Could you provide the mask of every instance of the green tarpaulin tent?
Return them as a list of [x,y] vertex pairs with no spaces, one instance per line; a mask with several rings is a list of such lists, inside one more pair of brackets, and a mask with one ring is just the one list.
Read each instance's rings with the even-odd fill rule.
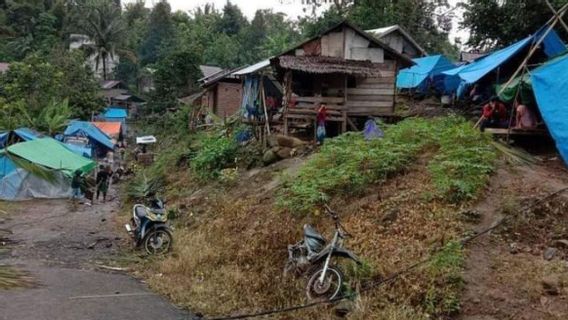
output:
[[6,149],[11,154],[34,163],[51,169],[60,170],[70,177],[76,170],[80,170],[86,173],[92,171],[96,166],[95,162],[91,160],[74,153],[61,144],[60,142],[50,138],[43,138],[12,145]]
[[[529,74],[525,74],[524,76],[515,78],[509,85],[505,87],[505,84],[495,86],[495,91],[500,92],[499,97],[500,100],[505,102],[512,103],[515,98],[517,94],[517,90],[520,90],[519,94],[520,100],[523,104],[529,104],[533,101],[533,97],[532,86]],[[500,91],[503,90],[503,92]]]

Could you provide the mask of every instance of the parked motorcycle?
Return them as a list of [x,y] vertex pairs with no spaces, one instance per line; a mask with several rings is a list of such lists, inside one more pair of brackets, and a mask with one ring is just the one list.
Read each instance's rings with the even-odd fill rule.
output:
[[304,236],[303,240],[294,245],[289,245],[288,250],[289,258],[284,272],[293,272],[299,275],[308,274],[308,280],[306,288],[306,293],[309,300],[330,300],[336,298],[341,291],[344,276],[340,268],[332,263],[332,258],[337,257],[350,259],[359,264],[361,263],[358,257],[350,251],[343,247],[343,240],[351,236],[341,224],[338,215],[325,204],[325,211],[331,215],[335,223],[335,232],[332,241],[328,243],[326,239],[310,225],[304,225]]
[[126,223],[125,228],[134,240],[136,247],[143,246],[147,254],[164,254],[171,250],[173,243],[173,239],[172,230],[167,222],[168,220],[165,204],[161,199],[155,199],[150,202],[150,206],[146,206],[141,204],[135,204],[132,210],[132,217],[131,221],[132,225]]

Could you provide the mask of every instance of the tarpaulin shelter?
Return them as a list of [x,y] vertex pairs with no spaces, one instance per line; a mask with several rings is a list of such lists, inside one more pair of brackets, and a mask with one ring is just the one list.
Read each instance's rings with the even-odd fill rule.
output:
[[[71,196],[70,180],[73,173],[78,170],[87,173],[93,170],[96,166],[95,162],[74,153],[61,143],[51,138],[41,138],[31,141],[19,143],[8,147],[0,152],[0,200],[22,200],[36,198],[62,198]],[[50,173],[49,179],[35,174],[26,169],[31,165],[35,165]]]
[[530,72],[530,78],[539,109],[550,133],[555,141],[557,147],[565,163],[568,163],[568,54],[553,60]]
[[41,134],[31,129],[23,127],[23,128],[16,129],[12,131],[0,133],[0,149],[5,148],[10,142],[11,144],[26,141],[34,140],[42,136]]
[[105,111],[100,118],[101,118],[102,121],[109,122],[119,122],[123,125],[121,125],[121,130],[122,134],[125,134],[127,129],[126,124],[126,120],[128,116],[128,112],[126,109],[114,106],[113,106],[106,108]]
[[[442,73],[449,75],[457,75],[462,80],[458,89],[458,96],[462,96],[467,86],[477,82],[506,63],[510,61],[515,57],[541,38],[546,30],[544,27],[534,34],[507,47],[496,51],[485,56],[465,66],[461,67],[458,70],[452,69]],[[551,30],[543,40],[542,45],[544,54],[549,57],[553,57],[566,52],[566,47],[555,31]]]
[[63,134],[67,137],[71,137],[75,136],[84,137],[89,140],[89,144],[101,153],[109,151],[113,151],[115,145],[110,137],[90,122],[80,121],[72,121],[67,128]]
[[114,122],[125,122],[128,115],[126,110],[122,108],[114,107],[108,107],[103,114],[103,116],[107,121]]
[[443,55],[435,55],[426,57],[413,59],[416,65],[402,70],[398,73],[396,84],[397,89],[411,89],[419,93],[425,93],[428,89],[433,88],[438,92],[442,93],[446,92],[450,92],[456,89],[451,87],[449,89],[446,85],[445,78],[449,76],[443,74],[442,72],[448,70],[453,69],[457,66],[454,64]]
[[497,85],[495,91],[499,93],[498,96],[501,101],[510,103],[514,102],[518,91],[518,96],[521,103],[526,104],[530,104],[533,100],[532,85],[529,74],[525,74],[521,77],[522,76],[517,77],[507,84]]
[[96,121],[98,122],[92,122],[93,126],[94,125],[110,137],[117,140],[117,141],[121,139],[122,133],[122,123],[120,122]]

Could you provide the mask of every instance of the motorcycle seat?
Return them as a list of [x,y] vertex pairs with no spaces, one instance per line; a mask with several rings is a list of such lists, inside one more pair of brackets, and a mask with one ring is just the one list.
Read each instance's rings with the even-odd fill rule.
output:
[[135,213],[137,217],[141,219],[145,217],[146,217],[147,213],[146,208],[142,206],[136,206],[135,209]]
[[304,224],[304,239],[309,252],[312,253],[316,253],[320,251],[324,247],[327,242],[325,238],[310,225],[306,224],[305,226]]

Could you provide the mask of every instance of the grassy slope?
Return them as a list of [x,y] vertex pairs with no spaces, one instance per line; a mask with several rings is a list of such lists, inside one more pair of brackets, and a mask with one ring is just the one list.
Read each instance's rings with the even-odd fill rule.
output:
[[[322,193],[341,214],[346,226],[356,236],[346,244],[367,261],[363,270],[355,270],[349,265],[344,266],[350,276],[352,286],[356,288],[360,281],[372,276],[387,275],[443,249],[433,263],[406,276],[383,290],[371,292],[358,299],[353,319],[417,319],[453,313],[459,308],[463,252],[451,243],[464,233],[464,226],[457,213],[464,202],[473,199],[488,178],[495,156],[484,138],[471,129],[469,124],[453,119],[411,120],[389,128],[383,141],[367,143],[354,134],[330,142],[301,169],[297,177],[290,179],[279,193],[279,206],[294,210],[276,210],[274,192],[262,192],[268,181],[252,178],[232,188],[208,187],[190,201],[176,193],[172,198],[189,205],[177,221],[176,251],[166,258],[154,259],[138,266],[141,274],[147,278],[151,286],[181,305],[206,314],[222,314],[304,302],[303,279],[283,278],[282,269],[287,257],[286,245],[299,240],[302,223],[312,222],[325,234],[331,232],[330,220],[313,210],[321,200]],[[178,168],[170,170],[169,183],[176,186],[177,193],[190,174]],[[330,317],[330,309],[303,311],[295,317],[318,319]],[[466,162],[460,154],[467,154]]]

